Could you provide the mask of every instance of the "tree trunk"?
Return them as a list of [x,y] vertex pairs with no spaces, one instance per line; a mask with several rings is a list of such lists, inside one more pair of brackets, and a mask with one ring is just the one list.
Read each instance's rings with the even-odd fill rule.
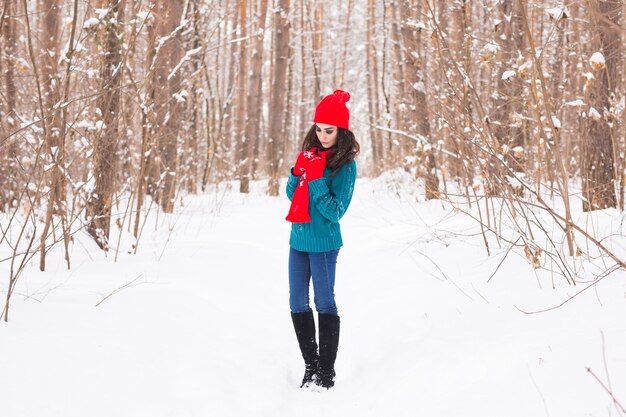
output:
[[[500,49],[500,58],[501,66],[497,67],[497,91],[493,114],[494,133],[498,143],[493,144],[496,152],[504,154],[507,162],[514,171],[524,171],[524,158],[514,158],[514,153],[507,151],[518,146],[524,148],[524,138],[521,118],[522,108],[521,96],[522,90],[522,80],[516,76],[509,78],[503,79],[502,75],[508,70],[518,69],[518,55],[523,52],[523,31],[521,27],[521,19],[517,0],[503,0],[500,4],[500,12],[499,17],[501,21],[498,27],[498,37]],[[503,191],[499,188],[500,183],[494,183],[490,193],[499,194]],[[498,178],[502,178],[503,174],[496,165],[492,174]]]
[[100,71],[101,81],[101,94],[98,104],[101,114],[99,123],[103,126],[94,140],[93,167],[95,186],[89,201],[87,210],[90,221],[87,229],[101,249],[108,250],[108,246],[113,195],[115,190],[115,181],[117,169],[117,145],[119,138],[118,122],[120,113],[121,96],[120,87],[122,76],[122,39],[119,35],[123,20],[124,0],[99,0],[96,6],[101,9],[105,8],[109,10],[104,20],[102,34],[104,41]]
[[615,114],[610,110],[613,106],[611,102],[611,97],[617,96],[617,77],[621,63],[621,55],[622,43],[618,29],[623,6],[618,2],[606,0],[590,0],[591,21],[598,33],[598,50],[602,51],[606,64],[602,68],[598,67],[594,72],[595,78],[594,85],[591,89],[590,105],[602,116],[597,118],[591,117],[589,121],[588,139],[583,142],[582,157],[583,211],[589,211],[612,207],[616,207],[614,156],[614,125],[618,123]]
[[[41,117],[50,119],[43,129],[44,148],[46,155],[46,164],[50,167],[45,174],[46,179],[49,189],[44,228],[42,232],[40,246],[40,270],[44,272],[46,263],[46,250],[47,240],[52,224],[54,214],[64,215],[62,202],[65,196],[61,174],[59,167],[64,166],[64,150],[62,138],[59,113],[55,110],[55,106],[60,100],[61,94],[57,63],[59,48],[60,0],[38,2],[39,11],[42,16],[42,33],[40,49],[42,88],[43,93]],[[25,13],[29,13],[25,3]]]
[[251,51],[250,74],[248,86],[249,90],[247,99],[248,117],[248,121],[245,127],[245,148],[244,159],[248,161],[247,168],[249,178],[258,170],[258,154],[260,146],[262,113],[263,104],[262,86],[263,50],[265,27],[268,5],[268,0],[260,0],[256,16],[256,33],[263,32],[257,36],[253,44],[253,50]]
[[349,44],[349,40],[352,39],[352,34],[350,30],[350,24],[353,7],[353,0],[348,0],[347,7],[347,11],[345,21],[345,27],[343,39],[344,40],[343,45],[341,52],[341,58],[339,64],[339,80],[336,86],[338,88],[343,88],[344,84],[346,66],[347,62],[347,55]]
[[[240,193],[248,193],[249,189],[251,165],[249,156],[251,148],[252,138],[246,137],[245,133],[248,120],[248,114],[246,113],[247,79],[248,74],[247,63],[248,59],[247,54],[247,40],[241,40],[239,44],[238,60],[239,58],[236,108],[237,112],[236,125],[235,140],[238,145],[237,150],[237,173],[240,183]],[[247,0],[238,0],[239,23],[238,38],[243,39],[247,36]]]
[[[42,16],[41,63],[42,84],[44,93],[44,103],[47,114],[50,118],[48,126],[46,141],[52,164],[63,165],[64,149],[59,148],[62,141],[61,135],[60,117],[59,113],[54,107],[60,101],[61,93],[61,88],[57,64],[60,47],[61,0],[47,0],[39,2],[40,12]],[[48,170],[48,180],[51,191],[50,195],[53,214],[63,209],[59,203],[65,196],[58,169]]]
[[366,47],[367,88],[368,96],[368,110],[370,128],[367,130],[368,134],[367,136],[371,138],[372,156],[372,172],[374,176],[378,176],[381,171],[383,160],[379,130],[374,127],[378,124],[379,117],[378,110],[378,61],[376,56],[377,50],[373,37],[375,30],[375,4],[374,0],[368,0]]
[[[16,22],[17,9],[16,0],[4,0],[3,5],[5,15],[0,29],[4,38],[4,50],[0,58],[4,67],[4,78],[6,105],[1,129],[8,133],[13,132],[18,126],[16,115],[17,99],[17,89],[15,81],[15,75],[17,55],[18,26]],[[23,182],[20,173],[21,169],[18,164],[17,158],[19,146],[15,138],[9,140],[7,144],[0,146],[0,177],[0,212],[13,207],[17,202],[19,190]]]
[[[408,107],[404,76],[406,63],[405,64],[402,49],[402,39],[400,26],[401,18],[397,15],[401,12],[397,0],[390,2],[387,10],[391,21],[390,27],[394,66],[393,64],[393,109],[395,126],[400,131],[407,131],[408,127]],[[398,140],[394,141],[390,140],[387,145],[387,152],[390,158],[390,166],[400,166],[403,164],[404,152],[403,153],[404,146],[400,146]],[[407,138],[401,138],[402,143],[407,143]]]
[[[155,20],[151,19],[146,22],[147,26],[147,51],[146,58],[147,66],[146,70],[147,88],[140,106],[141,112],[141,123],[142,135],[140,159],[140,165],[137,177],[136,185],[137,202],[135,212],[135,221],[133,233],[135,240],[139,238],[140,215],[145,195],[155,195],[157,184],[153,166],[156,166],[154,154],[156,151],[155,140],[156,136],[154,115],[155,101],[155,92],[156,88],[154,67],[156,63],[156,26],[156,15]],[[135,244],[134,250],[137,251],[137,245]]]
[[[191,59],[192,80],[187,80],[191,90],[189,99],[186,102],[186,112],[189,116],[189,120],[187,144],[185,148],[185,159],[184,163],[185,175],[185,189],[191,193],[195,193],[198,185],[198,173],[200,162],[198,151],[199,141],[199,132],[201,129],[200,117],[199,117],[203,104],[203,100],[201,92],[202,80],[200,69],[202,63],[198,55],[194,55]],[[197,51],[201,49],[201,35],[200,6],[198,0],[193,0],[188,3],[190,8],[189,12],[193,30],[191,45],[192,50]]]
[[270,104],[268,141],[269,149],[269,171],[270,177],[269,181],[268,194],[272,196],[279,196],[280,170],[282,163],[285,137],[284,126],[286,87],[286,76],[288,67],[289,45],[289,32],[290,28],[289,17],[289,0],[279,0],[279,5],[274,14],[274,24],[276,32],[274,39],[275,58],[274,71],[274,75],[272,81],[273,86]]
[[165,212],[173,212],[178,164],[177,153],[177,147],[178,135],[182,119],[180,102],[177,96],[180,92],[181,84],[181,69],[177,67],[182,57],[183,45],[181,41],[179,25],[181,21],[183,5],[183,0],[175,0],[165,3],[159,3],[154,10],[157,37],[162,40],[155,58],[154,75],[155,97],[154,104],[155,120],[156,150],[153,161],[152,180],[156,182],[157,186],[153,196]]
[[312,51],[311,51],[314,74],[314,80],[313,97],[316,102],[322,97],[322,93],[321,88],[323,73],[322,57],[323,53],[322,49],[324,24],[323,19],[323,11],[321,3],[313,2],[313,13],[309,15],[310,27],[312,34]]
[[307,97],[307,71],[310,55],[306,51],[306,44],[304,35],[305,27],[305,5],[304,0],[300,0],[300,26],[299,28],[300,34],[299,38],[300,42],[300,63],[301,67],[300,86],[300,109],[299,116],[300,128],[294,132],[298,133],[296,136],[296,144],[295,148],[297,153],[299,151],[300,141],[302,137],[304,137],[310,126],[311,121],[307,119],[307,107],[308,101],[311,97]]
[[[467,0],[461,0],[460,4],[455,5],[453,10],[454,32],[450,38],[453,45],[453,55],[458,64],[462,67],[467,76],[471,78],[471,42],[467,39],[467,35],[471,30],[470,25],[471,3]],[[469,97],[469,84],[455,73],[453,79],[458,92],[460,90],[460,96],[452,108],[454,113],[458,118],[460,125],[456,129],[463,130],[466,128],[470,129],[472,116],[471,101]],[[471,166],[466,166],[467,158],[467,152],[463,137],[453,136],[454,148],[457,154],[457,158],[454,162],[452,173],[453,178],[459,180],[463,179],[466,187],[470,185],[473,177],[473,170]]]
[[403,20],[402,35],[405,51],[404,57],[407,67],[405,73],[405,79],[409,87],[408,101],[414,117],[409,123],[408,129],[409,133],[422,139],[421,145],[423,166],[421,174],[425,181],[425,194],[427,199],[439,198],[439,189],[433,148],[430,142],[430,128],[428,106],[425,82],[426,55],[422,51],[421,29],[414,24],[421,18],[421,7],[412,4],[410,0],[401,0]]
[[[232,8],[235,10],[230,10],[228,0],[225,6],[228,17],[232,18],[231,25],[231,36],[226,38],[226,45],[230,40],[230,52],[227,57],[228,65],[228,74],[225,89],[222,118],[223,124],[219,141],[224,149],[217,149],[223,156],[222,165],[220,171],[225,171],[227,161],[228,156],[236,152],[234,143],[238,143],[233,134],[233,104],[234,100],[238,74],[236,65],[238,54],[238,42],[231,42],[236,36],[236,29],[239,23],[239,15],[236,3]],[[235,172],[230,172],[227,174],[235,174]],[[227,21],[225,26],[229,26]]]

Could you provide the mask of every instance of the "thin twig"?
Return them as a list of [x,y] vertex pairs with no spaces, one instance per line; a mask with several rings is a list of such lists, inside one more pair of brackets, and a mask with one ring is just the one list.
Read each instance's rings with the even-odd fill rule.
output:
[[141,276],[142,278],[142,274],[136,277],[136,278],[122,286],[114,290],[103,298],[102,300],[95,305],[95,307],[97,307],[110,297],[124,289],[134,286],[143,284],[144,282],[133,285]]
[[626,413],[626,410],[615,397],[613,393],[595,374],[590,367],[586,367],[587,372],[591,374],[604,390],[608,393],[617,409],[623,413]]
[[546,400],[535,380],[533,376],[529,367],[527,365],[527,369],[532,382],[541,398],[543,403],[544,409],[545,412],[547,417],[549,417],[550,416]]

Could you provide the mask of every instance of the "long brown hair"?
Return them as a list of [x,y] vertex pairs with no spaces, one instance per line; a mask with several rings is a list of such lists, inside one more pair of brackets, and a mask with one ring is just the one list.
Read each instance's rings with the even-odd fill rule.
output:
[[[326,166],[332,170],[332,176],[336,175],[344,164],[353,161],[360,150],[360,146],[351,130],[338,127],[337,137],[337,141],[327,159]],[[321,149],[322,147],[316,133],[316,126],[314,123],[305,136],[302,147],[302,151],[307,151],[314,147]]]

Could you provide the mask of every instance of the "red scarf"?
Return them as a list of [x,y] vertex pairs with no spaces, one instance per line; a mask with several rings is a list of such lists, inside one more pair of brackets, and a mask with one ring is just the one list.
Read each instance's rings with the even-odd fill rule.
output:
[[[309,190],[306,170],[300,178],[293,195],[289,212],[285,219],[293,223],[310,223],[309,206]],[[332,150],[319,151],[315,148],[313,148],[307,152],[311,155],[308,157],[309,161],[317,158],[321,158],[325,161],[328,153]]]

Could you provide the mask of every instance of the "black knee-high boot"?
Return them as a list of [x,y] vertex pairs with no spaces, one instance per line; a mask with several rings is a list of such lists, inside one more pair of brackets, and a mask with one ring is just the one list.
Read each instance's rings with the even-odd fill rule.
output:
[[309,384],[314,381],[315,377],[318,372],[318,363],[319,359],[318,352],[318,347],[316,341],[316,335],[313,311],[301,313],[291,313],[292,320],[299,345],[305,364],[305,373],[302,381],[301,388]]
[[339,337],[340,323],[339,317],[335,315],[323,314],[319,314],[319,362],[318,373],[316,381],[318,385],[328,389],[334,386],[334,381],[335,373],[334,366],[337,354]]

